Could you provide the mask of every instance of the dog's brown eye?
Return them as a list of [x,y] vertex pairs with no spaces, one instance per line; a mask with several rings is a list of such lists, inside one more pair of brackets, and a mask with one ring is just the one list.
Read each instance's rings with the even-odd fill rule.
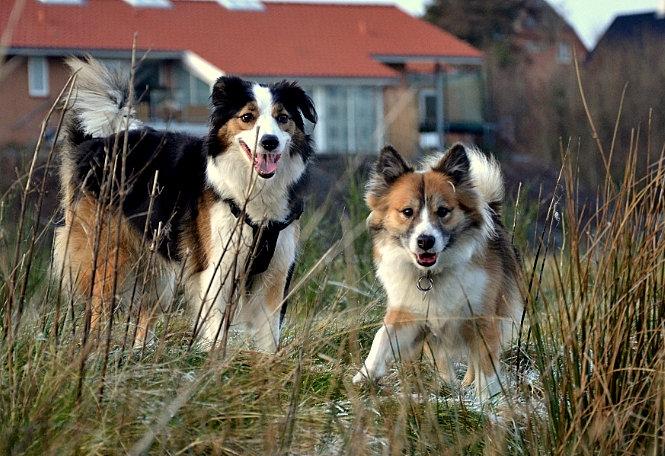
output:
[[284,114],[279,114],[276,118],[277,122],[281,124],[286,124],[289,120],[289,119],[288,115]]
[[449,209],[442,206],[441,206],[437,208],[436,215],[441,218],[445,217],[450,211]]
[[404,216],[408,218],[412,216],[413,214],[413,209],[411,208],[406,208],[401,211]]
[[241,121],[245,123],[249,123],[254,120],[254,115],[250,113],[247,113],[240,116]]

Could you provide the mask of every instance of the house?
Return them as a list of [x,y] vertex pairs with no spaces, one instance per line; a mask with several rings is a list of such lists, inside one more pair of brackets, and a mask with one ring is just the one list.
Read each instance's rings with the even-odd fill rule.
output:
[[528,70],[526,76],[537,83],[542,82],[550,78],[561,69],[565,70],[574,64],[574,57],[583,62],[586,57],[587,50],[575,29],[545,0],[526,0],[513,25],[513,32],[512,45],[526,63]]
[[264,83],[286,78],[299,80],[313,97],[321,119],[314,133],[320,153],[373,153],[385,142],[390,142],[408,153],[418,153],[421,130],[435,131],[439,134],[426,145],[440,147],[444,132],[461,135],[483,132],[482,52],[451,35],[392,6],[382,5],[262,2],[258,0],[42,0],[10,1],[0,3],[0,28],[6,31],[6,56],[0,70],[0,97],[4,104],[0,116],[0,144],[35,142],[41,121],[69,76],[62,59],[68,56],[89,54],[111,65],[129,66],[134,35],[141,64],[135,75],[135,89],[140,98],[138,112],[149,124],[194,132],[204,132],[211,84],[222,74],[234,74]]
[[530,155],[545,164],[559,158],[559,141],[571,133],[569,129],[577,97],[577,88],[575,76],[575,59],[582,63],[586,58],[587,50],[574,28],[545,0],[525,0],[516,15],[509,34],[495,42],[495,51],[488,65],[490,75],[488,83],[493,110],[492,115],[496,131],[497,149]]
[[[653,145],[665,143],[665,63],[665,2],[660,2],[659,8],[655,11],[616,16],[602,35],[587,60],[584,71],[586,77],[588,102],[592,109],[599,137],[604,141],[614,144],[612,157],[619,169],[623,168],[629,150],[634,150],[636,137]],[[621,119],[617,121],[619,106],[621,110]]]
[[616,60],[618,56],[625,57],[639,55],[643,57],[651,51],[655,54],[651,57],[662,57],[663,44],[665,40],[665,2],[663,2],[656,11],[616,16],[598,41],[593,51],[589,54],[588,61],[591,66],[608,63],[613,63],[606,60]]

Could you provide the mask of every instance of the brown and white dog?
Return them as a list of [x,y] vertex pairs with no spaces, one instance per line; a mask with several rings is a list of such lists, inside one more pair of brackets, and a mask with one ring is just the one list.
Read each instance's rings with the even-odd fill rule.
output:
[[[136,119],[130,96],[129,75],[114,71],[91,59],[85,61],[73,59],[69,63],[77,77],[66,120],[60,173],[63,192],[64,225],[56,229],[54,247],[55,273],[64,273],[65,286],[78,295],[91,298],[89,319],[94,330],[116,299],[134,300],[138,294],[146,303],[145,309],[168,305],[179,277],[193,308],[194,329],[208,349],[213,346],[222,331],[223,319],[231,301],[238,304],[234,316],[225,322],[248,329],[258,349],[274,352],[278,346],[284,296],[295,262],[302,205],[303,182],[307,163],[313,152],[310,136],[305,133],[303,117],[314,123],[317,117],[312,101],[298,85],[287,81],[267,86],[232,77],[220,77],[213,86],[209,134],[203,138],[149,128]],[[146,334],[153,312],[144,309],[138,320],[139,343]]]
[[475,383],[477,394],[483,399],[500,392],[499,357],[501,342],[513,332],[522,312],[522,302],[518,282],[518,264],[515,251],[501,222],[499,213],[504,191],[502,175],[497,161],[478,151],[458,144],[443,154],[434,157],[421,169],[415,170],[390,145],[383,149],[368,183],[366,201],[371,211],[367,221],[373,237],[373,252],[377,274],[387,293],[387,312],[382,326],[376,334],[368,358],[353,379],[354,383],[385,376],[390,363],[397,359],[410,360],[426,351],[444,380],[454,380],[451,356],[468,355],[469,362],[463,385]]

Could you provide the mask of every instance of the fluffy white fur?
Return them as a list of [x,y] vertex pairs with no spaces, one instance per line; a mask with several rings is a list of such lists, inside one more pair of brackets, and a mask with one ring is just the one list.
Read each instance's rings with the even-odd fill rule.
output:
[[[497,160],[492,156],[485,154],[475,147],[464,146],[469,161],[470,169],[469,176],[475,189],[478,193],[483,206],[481,209],[484,221],[483,228],[483,238],[486,239],[495,233],[495,228],[492,218],[492,210],[490,206],[495,203],[502,203],[504,196],[504,184],[503,174]],[[435,166],[448,152],[431,155],[425,162],[425,166]]]
[[[504,189],[503,174],[499,164],[495,157],[484,153],[477,148],[465,145],[464,147],[470,164],[470,176],[483,201],[489,204],[503,201],[504,195]],[[424,162],[424,166],[434,166],[448,153],[447,151],[430,155]]]
[[74,110],[85,133],[93,137],[105,137],[128,129],[132,130],[142,126],[142,122],[136,118],[134,109],[129,102],[129,93],[124,93],[120,88],[129,87],[129,74],[125,72],[115,71],[93,59],[83,60],[71,58],[65,61],[75,75],[75,89],[70,100],[69,108]]

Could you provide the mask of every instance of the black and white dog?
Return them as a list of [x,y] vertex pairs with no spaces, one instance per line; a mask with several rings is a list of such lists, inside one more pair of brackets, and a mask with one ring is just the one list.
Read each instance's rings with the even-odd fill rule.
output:
[[[168,303],[176,277],[182,277],[189,301],[193,301],[194,328],[209,349],[219,337],[228,303],[237,302],[235,314],[226,322],[248,328],[258,349],[274,352],[278,347],[283,300],[296,259],[304,175],[313,150],[311,138],[305,131],[303,117],[315,124],[317,115],[311,99],[296,83],[284,81],[267,87],[235,77],[219,77],[213,88],[209,134],[204,138],[146,128],[135,116],[130,98],[129,76],[109,69],[96,61],[72,59],[68,63],[77,76],[66,118],[66,132],[62,147],[61,179],[65,225],[56,229],[54,251],[56,271],[64,271],[66,285],[76,294],[92,297],[90,320],[94,330],[116,296],[125,297],[136,292],[138,282],[151,302]],[[144,310],[138,317],[138,343],[146,338],[154,313]],[[150,269],[150,280],[145,280],[145,270]]]

